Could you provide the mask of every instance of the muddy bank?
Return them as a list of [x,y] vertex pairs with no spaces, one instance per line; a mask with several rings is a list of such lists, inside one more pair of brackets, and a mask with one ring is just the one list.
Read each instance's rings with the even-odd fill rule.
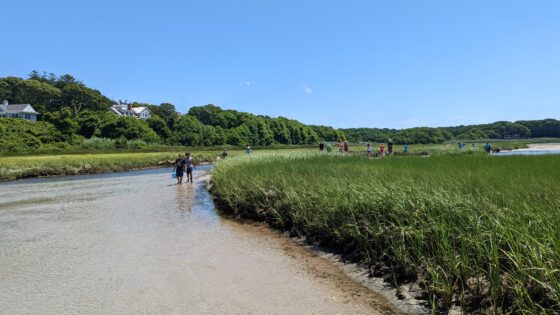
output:
[[411,277],[407,280],[403,281],[397,286],[393,285],[394,280],[390,268],[381,265],[371,266],[365,265],[361,260],[346,254],[351,250],[348,244],[334,244],[324,240],[293,234],[284,226],[279,225],[270,219],[263,210],[245,209],[233,209],[223,202],[210,185],[209,190],[213,192],[214,200],[223,215],[247,224],[263,225],[267,228],[275,230],[300,250],[304,248],[306,254],[315,257],[319,257],[336,267],[337,272],[342,272],[346,281],[341,283],[343,288],[346,284],[352,287],[357,285],[363,290],[369,291],[381,296],[395,306],[398,311],[408,314],[429,314],[430,310],[426,299],[427,293],[419,278],[414,279],[407,274],[403,274],[403,277]]

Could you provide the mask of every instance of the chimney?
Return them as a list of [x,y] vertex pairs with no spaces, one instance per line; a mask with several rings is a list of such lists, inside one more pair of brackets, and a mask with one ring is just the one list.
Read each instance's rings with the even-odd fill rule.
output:
[[132,111],[132,104],[128,104],[127,109],[128,111]]

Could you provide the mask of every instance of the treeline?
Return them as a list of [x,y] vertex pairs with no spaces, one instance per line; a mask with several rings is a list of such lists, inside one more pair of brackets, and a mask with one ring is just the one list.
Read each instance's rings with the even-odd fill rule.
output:
[[[178,112],[173,104],[163,103],[159,105],[133,102],[132,107],[148,106],[153,116],[146,120],[118,116],[108,110],[116,102],[68,74],[60,76],[32,71],[27,79],[12,77],[0,78],[0,101],[7,100],[12,104],[30,103],[40,114],[39,121],[35,126],[30,122],[7,119],[0,121],[0,135],[4,140],[0,144],[0,150],[15,150],[16,147],[31,148],[58,143],[58,147],[69,145],[79,145],[87,139],[96,138],[113,139],[123,143],[134,141],[141,141],[147,144],[202,146],[225,145],[239,145],[266,146],[276,144],[313,144],[323,139],[327,141],[337,141],[344,138],[343,133],[331,127],[306,125],[297,121],[282,117],[274,118],[231,110],[224,110],[217,106],[211,105],[193,107],[184,115]],[[47,139],[38,136],[46,131],[52,136]],[[19,143],[20,138],[28,140]]]
[[397,144],[416,144],[439,143],[451,139],[462,140],[499,139],[523,139],[545,137],[560,137],[560,121],[553,119],[546,119],[542,120],[522,121],[513,122],[501,121],[489,124],[472,125],[452,127],[441,127],[437,128],[423,127],[404,129],[400,130],[394,129],[364,128],[339,129],[345,134],[347,139],[352,142],[385,142],[390,139]]
[[[31,104],[40,114],[38,126],[24,125],[28,122],[16,122],[12,120],[2,120],[0,132],[0,152],[19,145],[23,148],[35,148],[39,145],[57,143],[59,147],[79,145],[88,139],[95,138],[111,139],[120,144],[134,141],[151,145],[183,145],[194,146],[243,145],[264,146],[279,144],[290,145],[313,144],[323,140],[331,142],[345,140],[352,142],[385,142],[390,139],[397,144],[411,144],[440,143],[451,139],[464,140],[545,137],[560,137],[560,121],[552,119],[510,122],[502,121],[489,124],[437,128],[421,127],[398,130],[394,129],[364,128],[336,129],[326,126],[307,125],[292,119],[281,117],[274,118],[233,110],[225,110],[212,104],[193,107],[185,114],[178,113],[174,105],[169,103],[156,104],[132,103],[133,107],[148,106],[153,116],[146,120],[118,116],[108,110],[116,102],[68,74],[58,76],[52,73],[40,73],[34,70],[27,79],[12,77],[0,78],[0,101],[7,100],[12,104],[23,103]],[[47,131],[53,136],[47,138],[37,135],[33,141],[30,137]],[[20,131],[27,134],[16,135]]]

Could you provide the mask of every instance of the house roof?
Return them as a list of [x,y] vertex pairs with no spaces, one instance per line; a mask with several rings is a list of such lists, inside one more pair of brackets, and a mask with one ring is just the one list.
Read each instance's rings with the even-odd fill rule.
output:
[[36,112],[30,104],[9,104],[7,105],[6,105],[4,110],[4,106],[0,106],[0,112],[9,113],[18,113],[37,114],[41,114],[37,112]]
[[136,113],[133,111],[131,111],[124,109],[116,107],[110,107],[110,110],[114,112],[119,115],[124,116],[128,114],[130,116],[132,116]]
[[133,107],[132,110],[133,111],[138,114],[139,114],[145,110],[148,110],[149,113],[149,109],[146,107]]

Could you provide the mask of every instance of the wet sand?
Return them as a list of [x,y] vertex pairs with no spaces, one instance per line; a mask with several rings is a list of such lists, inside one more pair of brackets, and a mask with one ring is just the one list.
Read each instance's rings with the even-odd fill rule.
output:
[[343,273],[336,265],[261,224],[239,222],[217,215],[211,197],[204,187],[207,174],[205,170],[195,171],[196,184],[174,185],[167,170],[148,170],[127,173],[95,175],[66,178],[36,179],[0,184],[0,302],[0,314],[189,314],[384,314],[399,313],[386,299],[357,283]]
[[560,143],[543,143],[539,144],[528,144],[528,147],[514,150],[512,151],[551,151],[560,150]]

